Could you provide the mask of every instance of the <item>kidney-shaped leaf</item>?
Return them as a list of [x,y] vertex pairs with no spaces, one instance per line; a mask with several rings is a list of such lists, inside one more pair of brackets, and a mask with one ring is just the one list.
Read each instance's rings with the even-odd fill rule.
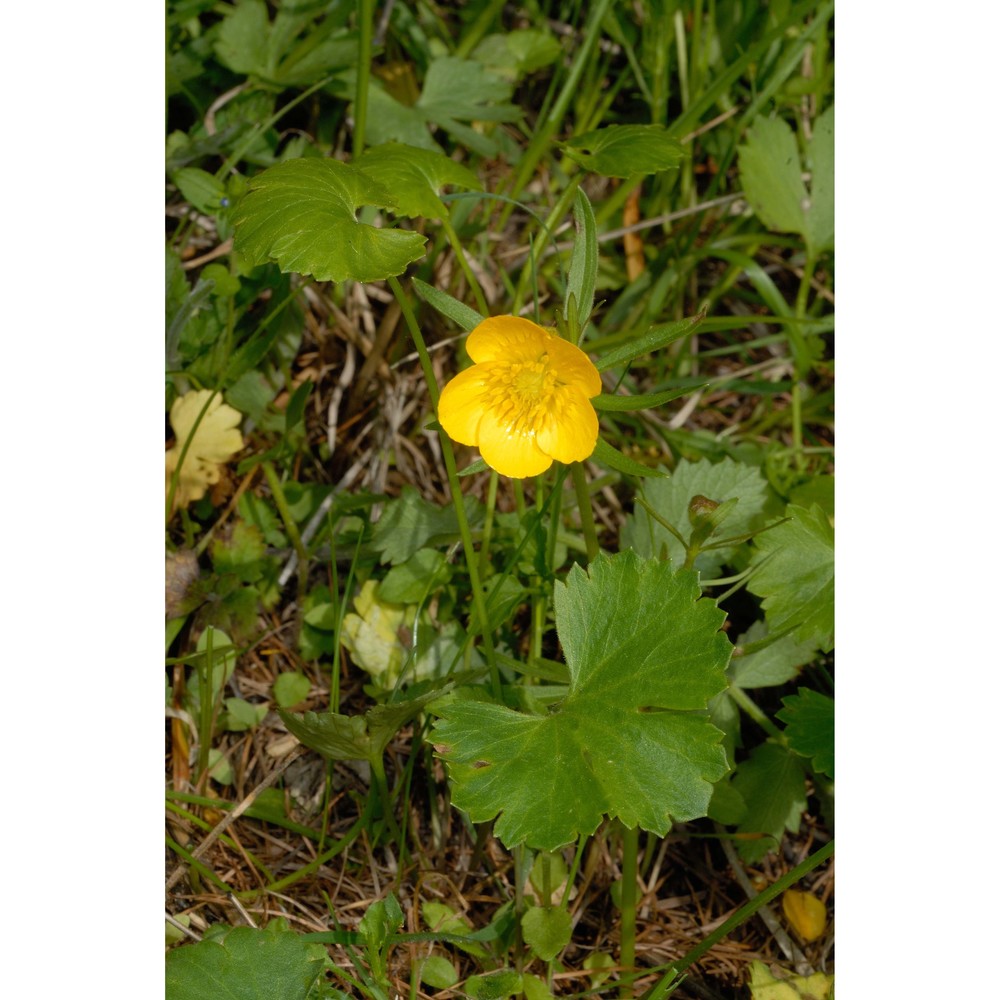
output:
[[367,150],[357,162],[356,166],[396,196],[396,212],[403,215],[441,218],[448,213],[439,196],[441,189],[447,184],[480,191],[483,187],[477,177],[467,168],[440,153],[392,141]]
[[678,167],[685,154],[683,146],[660,125],[611,125],[578,136],[563,145],[566,153],[588,170],[607,176],[624,177],[653,174]]
[[310,274],[321,280],[375,281],[403,272],[408,264],[422,257],[425,238],[416,233],[363,225],[355,219],[356,210],[365,205],[394,209],[397,199],[385,188],[356,167],[331,159],[310,158],[287,161],[269,168],[250,181],[249,190],[235,213],[235,249],[255,265],[274,259],[282,271]]
[[434,737],[450,770],[453,802],[479,823],[500,814],[495,832],[508,847],[520,843],[551,850],[595,829],[605,814],[664,836],[674,820],[705,816],[714,783],[727,769],[720,733],[703,713],[709,699],[726,686],[725,670],[732,647],[719,629],[725,616],[711,601],[700,600],[696,575],[626,552],[612,557],[600,556],[586,573],[577,566],[555,592],[556,623],[570,673],[569,694],[556,711],[546,716],[525,715],[496,704],[460,702],[442,705]]

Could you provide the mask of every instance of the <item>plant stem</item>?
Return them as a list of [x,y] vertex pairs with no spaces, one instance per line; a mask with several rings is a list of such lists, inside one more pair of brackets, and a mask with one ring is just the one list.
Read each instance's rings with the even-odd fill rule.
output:
[[783,746],[787,745],[787,739],[782,732],[741,688],[731,685],[727,692],[734,702],[770,736]]
[[469,285],[480,312],[485,316],[489,316],[489,307],[479,283],[472,271],[457,233],[449,217],[445,216],[441,220],[442,227],[455,254],[458,263]]
[[297,621],[301,622],[306,591],[308,571],[308,556],[296,523],[283,492],[283,487],[271,461],[262,461],[261,466],[272,493],[273,499],[298,559],[298,606]]
[[[627,972],[635,967],[636,911],[637,893],[638,825],[630,829],[622,825],[621,939],[620,962]],[[632,994],[631,984],[623,984],[619,995],[626,998]]]
[[574,462],[571,467],[571,472],[576,493],[581,520],[581,526],[586,544],[588,561],[592,561],[599,554],[600,550],[598,539],[585,472],[582,463]]
[[374,11],[374,0],[357,0],[358,27],[359,31],[358,42],[359,47],[357,68],[354,113],[354,121],[352,153],[355,160],[362,155],[365,144],[366,125]]
[[[439,437],[469,575],[475,613],[484,645],[484,651],[490,673],[492,695],[499,700],[501,696],[501,687],[492,634],[478,567],[478,560],[465,508],[453,450],[450,439],[442,429]],[[391,276],[388,282],[400,306],[418,353],[433,407],[436,414],[440,394],[428,351],[408,298],[396,278]]]

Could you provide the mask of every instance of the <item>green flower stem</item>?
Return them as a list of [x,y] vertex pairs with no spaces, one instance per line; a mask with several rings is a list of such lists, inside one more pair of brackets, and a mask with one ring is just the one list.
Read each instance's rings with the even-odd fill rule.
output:
[[308,565],[308,556],[296,523],[283,492],[283,488],[272,463],[266,460],[261,463],[261,467],[270,488],[278,511],[297,557],[298,565],[298,608],[297,619],[301,620],[307,585]]
[[[450,439],[442,429],[439,438],[448,476],[449,484],[469,574],[476,619],[483,639],[484,651],[490,673],[492,694],[499,700],[501,696],[501,687],[494,646],[478,565],[478,559],[466,513],[454,453]],[[391,275],[387,280],[400,306],[418,353],[435,413],[437,412],[440,393],[427,348],[408,298],[396,278]]]
[[[627,970],[634,969],[635,962],[637,883],[638,825],[630,829],[621,825],[622,841],[621,925],[620,964]],[[620,996],[627,997],[632,993],[631,983],[626,983],[621,986]]]
[[365,144],[367,113],[374,12],[375,4],[374,0],[357,0],[357,12],[359,33],[358,42],[359,46],[354,107],[354,121],[352,155],[355,160],[362,155]]
[[581,526],[586,545],[588,562],[593,560],[599,553],[600,549],[598,539],[585,472],[582,463],[574,462],[571,467],[571,472],[576,493],[581,520]]
[[489,553],[494,519],[498,482],[498,473],[492,468],[488,487],[485,519],[481,537],[479,559],[479,568],[481,576],[485,577],[489,564]]
[[783,746],[787,745],[786,737],[778,728],[741,688],[731,685],[728,689],[728,694],[737,705],[771,737]]
[[832,840],[808,858],[770,886],[762,891],[677,962],[672,964],[672,969],[675,975],[687,969],[724,938],[734,929],[742,924],[762,906],[774,899],[833,855],[835,842]]
[[[529,654],[530,660],[536,660],[541,657],[542,643],[546,614],[546,602],[542,584],[542,579],[538,574],[534,574],[529,578],[532,591],[531,628]],[[544,498],[545,475],[540,475],[535,478],[535,509],[539,518],[543,518],[546,505]]]
[[[799,358],[797,358],[795,377],[792,393],[792,419],[793,451],[796,468],[801,472],[805,470],[805,462],[803,446],[803,426],[802,403],[803,380],[806,373],[800,367]],[[795,308],[795,319],[802,320],[807,318],[808,297],[809,289],[816,264],[815,256],[807,251],[802,277],[796,297]],[[796,341],[802,342],[801,328],[794,327]],[[806,354],[804,343],[798,353],[800,357]]]
[[453,250],[459,265],[466,278],[481,314],[488,317],[490,310],[482,289],[469,264],[460,239],[451,222],[450,218],[446,215],[441,218],[442,227]]

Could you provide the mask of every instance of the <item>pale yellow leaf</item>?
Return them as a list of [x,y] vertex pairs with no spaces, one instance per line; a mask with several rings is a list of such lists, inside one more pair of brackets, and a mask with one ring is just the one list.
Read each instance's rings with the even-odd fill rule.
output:
[[[174,507],[185,507],[204,496],[209,486],[220,481],[221,467],[243,448],[243,440],[238,427],[242,416],[238,411],[224,403],[220,395],[207,390],[193,390],[176,399],[171,409],[170,419],[177,441],[165,455],[167,495],[183,449],[191,438],[180,471],[174,499]],[[199,423],[198,418],[204,408],[205,412]]]

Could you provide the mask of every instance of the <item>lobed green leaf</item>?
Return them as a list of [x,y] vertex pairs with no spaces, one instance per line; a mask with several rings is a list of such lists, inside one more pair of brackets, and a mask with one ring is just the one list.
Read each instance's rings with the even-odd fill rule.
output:
[[414,232],[377,228],[357,222],[355,212],[364,205],[393,209],[397,203],[395,196],[356,167],[331,159],[306,159],[289,160],[269,168],[249,182],[247,195],[242,199],[233,217],[236,228],[234,248],[253,265],[275,260],[282,271],[310,274],[322,281],[374,281],[401,273],[412,262],[423,256],[425,238]]
[[732,648],[719,629],[725,616],[711,601],[699,600],[697,576],[627,552],[612,557],[600,556],[586,573],[577,566],[555,590],[556,623],[570,675],[569,693],[558,709],[545,716],[524,715],[499,704],[465,701],[440,705],[434,736],[453,780],[453,802],[477,823],[497,817],[496,834],[509,848],[519,843],[550,850],[594,831],[604,815],[619,818],[629,828],[639,825],[662,836],[674,820],[705,815],[714,782],[727,771],[725,752],[719,745],[720,734],[703,713],[710,698],[725,687],[725,668]]

